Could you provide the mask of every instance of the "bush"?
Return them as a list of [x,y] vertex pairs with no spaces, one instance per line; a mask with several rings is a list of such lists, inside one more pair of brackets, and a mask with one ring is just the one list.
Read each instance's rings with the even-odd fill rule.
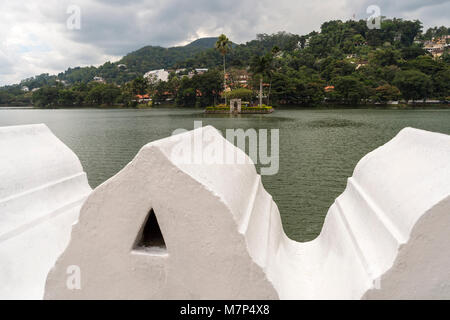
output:
[[210,106],[205,109],[207,110],[222,111],[229,110],[229,107],[226,107],[222,105],[223,106]]
[[265,110],[264,111],[272,109],[272,108],[273,107],[269,106],[263,104],[261,107],[257,106],[251,107],[242,107],[242,109],[240,110],[247,111],[261,111]]
[[419,71],[415,70],[407,70],[405,71],[401,71],[397,73],[394,79],[393,84],[400,90],[402,95],[405,100],[419,100],[427,98],[430,96],[432,89],[432,85],[431,78],[427,75]]
[[253,91],[248,89],[243,88],[239,88],[232,91],[224,93],[223,96],[229,99],[234,99],[251,100],[253,97]]
[[381,86],[380,86],[375,89],[376,95],[375,97],[377,102],[386,102],[390,100],[394,101],[399,99],[401,93],[399,89],[397,87],[389,85],[390,84],[386,84]]

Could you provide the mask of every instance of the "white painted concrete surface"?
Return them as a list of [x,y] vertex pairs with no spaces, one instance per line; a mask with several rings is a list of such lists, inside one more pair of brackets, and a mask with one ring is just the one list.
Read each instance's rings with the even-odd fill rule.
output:
[[72,224],[77,220],[81,205],[91,191],[81,165],[76,155],[50,132],[46,125],[28,125],[30,126],[0,127],[0,299],[43,299],[46,276],[58,257],[62,253],[69,241]]
[[[247,157],[229,143],[211,126],[155,142],[142,148],[134,160],[115,176],[97,188],[89,197],[82,209],[79,223],[73,227],[71,242],[48,276],[45,299],[293,299],[450,298],[450,136],[406,128],[390,142],[369,154],[360,161],[345,191],[330,209],[320,236],[312,242],[300,243],[288,239],[283,230],[278,208],[264,188],[251,160],[247,158],[248,164],[192,164],[180,161],[179,150],[195,144],[196,139],[205,139],[202,145],[205,149],[220,145],[225,156],[236,154]],[[134,247],[151,208],[155,212],[166,246],[142,249]],[[71,290],[66,286],[68,266],[80,266],[81,290]]]

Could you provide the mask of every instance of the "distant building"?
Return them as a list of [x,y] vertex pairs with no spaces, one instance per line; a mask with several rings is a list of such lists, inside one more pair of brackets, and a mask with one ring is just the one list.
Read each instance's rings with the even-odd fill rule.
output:
[[438,38],[433,38],[433,42],[436,44],[439,44],[446,45],[447,41],[447,39],[450,39],[450,36],[446,35],[447,36],[443,36]]
[[330,92],[334,91],[335,87],[333,86],[327,86],[325,87],[324,88],[325,92]]
[[198,68],[194,70],[196,71],[195,72],[198,74],[203,74],[207,72],[208,72],[209,69],[205,68]]
[[153,70],[148,72],[143,76],[146,78],[151,78],[152,80],[161,81],[168,81],[169,77],[169,72],[163,69],[158,69],[160,70]]
[[20,89],[25,92],[29,92],[30,91],[28,87],[26,86],[24,86]]
[[188,77],[191,79],[193,76],[197,74],[197,75],[201,75],[207,72],[208,72],[209,69],[205,68],[197,68],[192,71],[191,70],[188,74]]
[[310,38],[306,38],[308,39],[305,39],[305,43],[304,45],[305,49],[307,47],[309,47],[310,43]]
[[445,48],[443,47],[441,48],[439,48],[433,51],[432,54],[434,58],[438,58],[442,56],[444,54]]
[[445,45],[441,43],[437,43],[433,41],[429,42],[427,42],[424,47],[424,49],[433,55],[433,57],[439,57],[444,53]]
[[358,70],[362,67],[364,67],[368,65],[369,64],[368,61],[362,60],[360,60],[357,65],[356,68],[356,70]]
[[143,95],[136,95],[136,101],[140,103],[146,102],[150,102],[152,100],[149,95],[150,94],[145,94]]
[[449,38],[450,40],[450,36],[446,35],[448,36],[438,37],[440,38],[434,38],[430,41],[425,41],[424,44],[424,49],[433,55],[434,58],[438,58],[438,57],[442,56],[446,48],[450,46],[447,42]]
[[55,81],[64,85],[65,86],[69,85],[68,84],[65,80],[56,79]]
[[101,83],[106,83],[106,82],[102,77],[96,76],[95,76],[93,80],[94,82]]

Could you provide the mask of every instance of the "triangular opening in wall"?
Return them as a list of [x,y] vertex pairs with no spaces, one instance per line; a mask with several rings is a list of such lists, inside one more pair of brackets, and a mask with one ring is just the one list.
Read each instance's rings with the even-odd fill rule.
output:
[[167,250],[165,242],[155,214],[153,209],[151,209],[141,229],[136,241],[135,250],[151,253],[167,253]]

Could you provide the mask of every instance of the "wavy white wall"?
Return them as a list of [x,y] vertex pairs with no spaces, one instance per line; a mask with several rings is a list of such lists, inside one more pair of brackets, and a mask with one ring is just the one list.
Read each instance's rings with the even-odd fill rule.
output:
[[[202,147],[220,146],[225,155],[245,156],[242,152],[224,140],[214,128],[207,127],[162,140],[146,145],[128,166],[93,192],[82,209],[79,223],[73,229],[71,242],[48,277],[46,295],[48,299],[74,298],[78,299],[119,298],[258,299],[262,298],[301,299],[418,298],[450,298],[450,160],[450,136],[406,128],[389,143],[372,152],[360,161],[346,189],[329,210],[322,232],[316,240],[306,243],[293,242],[284,234],[278,208],[264,188],[250,159],[247,164],[197,164],[180,161],[180,149],[188,149],[195,145],[195,139],[206,137]],[[132,247],[151,208],[155,211],[167,248],[167,252],[137,251]],[[82,273],[82,289],[71,291],[65,285],[68,265],[79,265]]]
[[66,247],[69,240],[72,225],[77,219],[81,205],[91,191],[79,160],[75,154],[57,138],[52,133],[45,125],[30,125],[26,126],[4,127],[0,128],[0,292],[0,299],[42,299],[47,275],[58,257]]

